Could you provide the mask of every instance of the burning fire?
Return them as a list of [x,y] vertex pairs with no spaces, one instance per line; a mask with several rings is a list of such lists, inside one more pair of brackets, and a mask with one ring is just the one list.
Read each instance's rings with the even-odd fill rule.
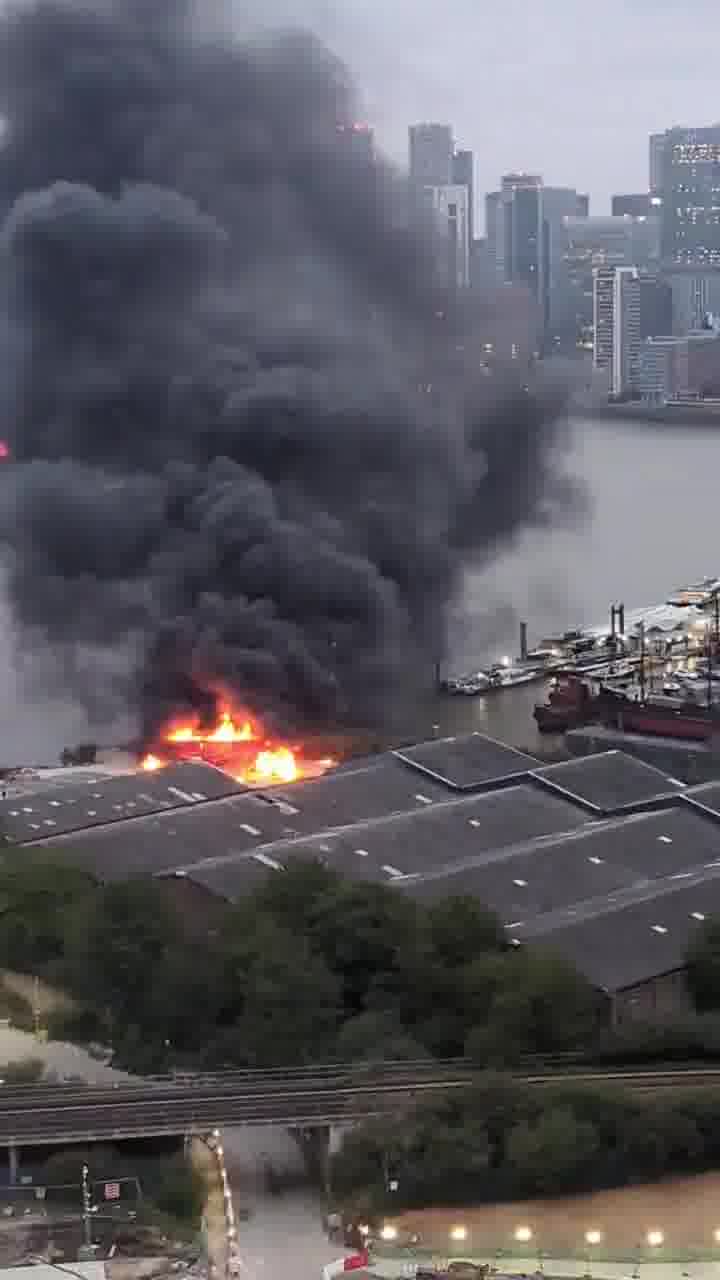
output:
[[245,715],[235,715],[226,709],[221,714],[216,725],[210,729],[202,729],[195,723],[176,724],[166,730],[162,740],[167,750],[167,756],[154,752],[146,755],[141,762],[143,770],[154,772],[174,760],[201,757],[233,774],[238,781],[257,786],[293,782],[303,778],[319,776],[334,764],[332,759],[308,760],[303,757],[301,748],[275,743],[266,738],[258,725]]

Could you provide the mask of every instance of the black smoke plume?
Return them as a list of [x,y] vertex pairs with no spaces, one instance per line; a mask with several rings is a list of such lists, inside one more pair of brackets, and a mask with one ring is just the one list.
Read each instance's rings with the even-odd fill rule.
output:
[[365,720],[396,704],[442,650],[445,616],[464,564],[482,559],[523,526],[550,518],[568,495],[554,468],[555,424],[542,395],[480,376],[472,326],[437,284],[427,238],[408,230],[404,185],[355,142],[353,93],[344,68],[312,38],[294,33],[244,42],[198,34],[181,0],[41,0],[20,6],[0,19],[0,109],[5,121],[0,167],[2,286],[5,300],[3,418],[14,461],[3,469],[1,533],[9,550],[10,596],[26,647],[56,654],[75,693],[99,716],[131,705],[149,733],[172,711],[211,708],[215,689],[226,686],[254,711],[291,725]]

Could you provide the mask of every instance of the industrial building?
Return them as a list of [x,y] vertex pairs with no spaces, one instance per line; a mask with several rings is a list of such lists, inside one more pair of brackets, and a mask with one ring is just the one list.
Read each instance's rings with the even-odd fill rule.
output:
[[66,784],[0,800],[0,823],[6,848],[68,860],[103,882],[141,875],[159,877],[190,920],[207,921],[213,904],[241,899],[269,874],[280,873],[294,858],[318,859],[349,877],[392,885],[424,902],[450,895],[475,895],[501,916],[511,945],[541,942],[566,955],[610,998],[616,1019],[678,1012],[688,1007],[682,968],[692,930],[720,905],[720,782],[690,788],[659,770],[614,750],[550,766],[477,733],[465,737],[437,740],[352,763],[320,779],[254,791],[205,763],[179,764],[153,773],[74,782],[71,769]]

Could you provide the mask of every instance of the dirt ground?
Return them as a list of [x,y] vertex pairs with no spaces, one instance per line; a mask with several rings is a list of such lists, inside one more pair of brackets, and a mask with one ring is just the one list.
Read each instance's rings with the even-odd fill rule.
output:
[[403,1228],[420,1234],[424,1246],[435,1249],[447,1249],[451,1227],[461,1224],[467,1228],[467,1241],[486,1252],[520,1249],[513,1236],[518,1227],[530,1227],[534,1247],[545,1253],[586,1253],[585,1232],[601,1231],[603,1240],[596,1253],[632,1257],[641,1247],[647,1257],[647,1232],[662,1231],[665,1243],[659,1255],[714,1251],[720,1256],[720,1244],[713,1235],[720,1230],[720,1172],[685,1178],[669,1179],[659,1183],[552,1200],[537,1200],[473,1208],[435,1209],[411,1213],[398,1220]]

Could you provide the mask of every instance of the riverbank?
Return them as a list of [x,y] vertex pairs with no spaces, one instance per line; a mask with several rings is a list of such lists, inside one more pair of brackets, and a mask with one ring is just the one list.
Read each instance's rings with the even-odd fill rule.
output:
[[628,402],[622,403],[602,403],[576,406],[575,412],[579,418],[591,421],[602,421],[607,420],[620,423],[646,423],[656,425],[668,425],[678,429],[690,429],[694,426],[720,426],[720,403],[714,402],[706,404],[701,402],[678,405],[672,404],[653,405],[645,403]]

